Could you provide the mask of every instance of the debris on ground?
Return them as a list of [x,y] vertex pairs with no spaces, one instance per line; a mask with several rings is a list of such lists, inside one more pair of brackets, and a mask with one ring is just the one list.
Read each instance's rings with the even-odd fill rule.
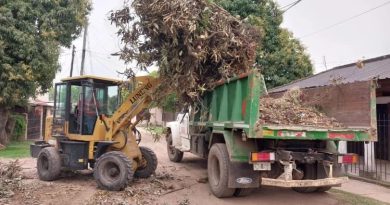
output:
[[314,107],[307,105],[303,102],[303,98],[302,91],[298,88],[292,88],[284,93],[283,97],[277,98],[273,98],[265,96],[260,98],[260,118],[258,122],[259,125],[265,124],[282,125],[309,126],[313,126],[323,128],[331,128],[344,127],[341,123],[337,122],[335,118],[329,117],[324,114]]
[[22,187],[22,177],[21,172],[22,168],[20,165],[18,160],[14,160],[16,161],[9,161],[8,163],[4,163],[0,162],[0,199],[9,198],[13,196],[15,191],[20,190]]
[[[186,102],[193,102],[206,90],[212,88],[218,80],[247,72],[254,67],[257,45],[260,35],[260,30],[238,19],[211,1],[205,0],[134,0],[131,4],[127,3],[124,8],[111,13],[110,21],[118,27],[118,33],[124,45],[119,55],[127,63],[136,62],[138,70],[145,70],[153,65],[159,67],[160,89],[168,89],[177,93],[180,98]],[[134,75],[134,69],[125,73]],[[167,92],[155,92],[162,95]],[[160,96],[154,96],[157,100]]]
[[0,144],[0,150],[4,150],[6,147],[4,145]]
[[208,177],[200,177],[202,178],[198,178],[197,181],[199,183],[207,183],[208,181]]
[[181,201],[178,201],[178,205],[190,205],[190,203],[189,199],[185,199]]
[[158,198],[166,193],[176,189],[175,184],[175,177],[171,174],[166,171],[159,172],[153,175],[149,178],[143,179],[134,179],[130,186],[126,187],[123,191],[119,192],[113,192],[102,190],[96,192],[88,204],[108,204],[125,205],[129,204],[144,205],[154,204]]

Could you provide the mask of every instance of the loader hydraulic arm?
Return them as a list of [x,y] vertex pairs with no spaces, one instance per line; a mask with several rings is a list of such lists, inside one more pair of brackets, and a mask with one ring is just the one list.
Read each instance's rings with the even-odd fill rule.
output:
[[131,120],[149,106],[152,101],[150,94],[157,86],[160,79],[149,76],[142,76],[140,77],[136,77],[136,80],[139,85],[127,98],[114,113],[110,118],[102,119],[106,125],[108,130],[106,133],[105,140],[111,140],[114,135],[118,133],[121,129],[128,128],[130,125],[132,129],[139,121],[134,122],[136,123],[131,123]]

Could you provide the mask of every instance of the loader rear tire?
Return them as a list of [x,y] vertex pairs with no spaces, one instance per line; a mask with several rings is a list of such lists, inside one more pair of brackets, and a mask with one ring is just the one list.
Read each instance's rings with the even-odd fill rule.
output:
[[169,131],[166,138],[167,142],[167,148],[168,156],[170,160],[170,161],[175,162],[181,162],[183,158],[183,152],[173,147],[172,135]]
[[144,147],[139,147],[142,154],[142,157],[144,161],[145,159],[145,164],[143,167],[139,167],[135,172],[135,177],[143,178],[147,178],[154,174],[157,167],[158,161],[156,155],[150,148]]
[[216,197],[221,198],[228,197],[232,197],[236,189],[232,188],[228,188],[229,171],[229,167],[230,161],[228,152],[225,144],[219,143],[214,143],[211,148],[208,157],[208,172],[209,184],[212,192]]
[[39,179],[45,181],[51,181],[55,180],[60,176],[61,170],[61,158],[57,149],[53,147],[46,147],[39,152],[37,162],[37,168]]
[[116,191],[120,191],[127,187],[128,185],[133,179],[132,161],[121,152],[117,151],[111,151],[106,153],[99,157],[95,165],[94,170],[94,177],[97,183],[99,188],[107,190]]

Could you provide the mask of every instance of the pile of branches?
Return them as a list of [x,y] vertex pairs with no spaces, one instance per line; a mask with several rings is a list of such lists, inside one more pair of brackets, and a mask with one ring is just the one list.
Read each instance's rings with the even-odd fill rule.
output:
[[319,111],[315,107],[307,105],[303,102],[303,96],[301,90],[297,88],[292,88],[284,93],[283,97],[277,98],[265,97],[261,97],[260,102],[260,118],[258,122],[260,124],[288,125],[295,126],[312,126],[324,128],[328,128],[343,127],[343,125],[336,121],[336,119],[327,116],[323,113]]
[[20,165],[18,160],[14,161],[11,161],[7,163],[4,163],[0,162],[0,198],[8,198],[13,196],[14,195],[14,191],[18,190],[22,188],[22,177],[21,173],[22,169]]
[[254,66],[256,49],[260,34],[258,29],[252,27],[236,18],[215,4],[207,0],[133,0],[130,6],[128,2],[123,9],[111,13],[110,21],[119,28],[118,33],[124,45],[120,53],[120,58],[127,63],[137,63],[137,68],[132,70],[146,70],[151,67],[158,66],[161,83],[160,88],[176,92],[186,102],[193,102],[200,96],[203,91],[213,88],[213,84],[218,80],[246,72]]

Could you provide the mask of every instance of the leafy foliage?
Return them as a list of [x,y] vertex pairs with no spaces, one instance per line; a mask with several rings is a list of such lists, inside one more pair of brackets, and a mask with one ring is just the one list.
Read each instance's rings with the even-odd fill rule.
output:
[[10,117],[13,117],[15,119],[15,123],[12,135],[12,140],[21,141],[24,136],[26,131],[27,123],[25,117],[26,116],[18,115],[14,115]]
[[80,33],[90,8],[89,1],[85,0],[30,1],[22,0],[1,0],[0,6],[0,106],[8,108],[25,103],[29,97],[33,97],[37,94],[46,92],[51,86],[52,82],[59,67],[58,59],[60,46],[70,47],[71,43]]
[[238,16],[243,19],[247,19],[252,24],[262,28],[262,37],[260,40],[260,47],[258,47],[256,62],[261,67],[268,88],[275,87],[312,74],[313,70],[310,60],[299,40],[293,37],[293,34],[286,29],[280,27],[283,20],[282,11],[278,7],[274,0],[214,0],[214,1],[232,14]]
[[253,67],[255,61],[258,33],[255,27],[249,26],[208,0],[134,0],[131,4],[131,9],[127,2],[122,9],[112,13],[110,19],[118,28],[118,33],[124,45],[121,51],[121,57],[126,63],[137,62],[137,68],[142,71],[154,65],[159,66],[159,75],[161,79],[160,88],[175,91],[184,102],[195,102],[202,92],[213,87],[215,81],[238,74],[244,73]]

